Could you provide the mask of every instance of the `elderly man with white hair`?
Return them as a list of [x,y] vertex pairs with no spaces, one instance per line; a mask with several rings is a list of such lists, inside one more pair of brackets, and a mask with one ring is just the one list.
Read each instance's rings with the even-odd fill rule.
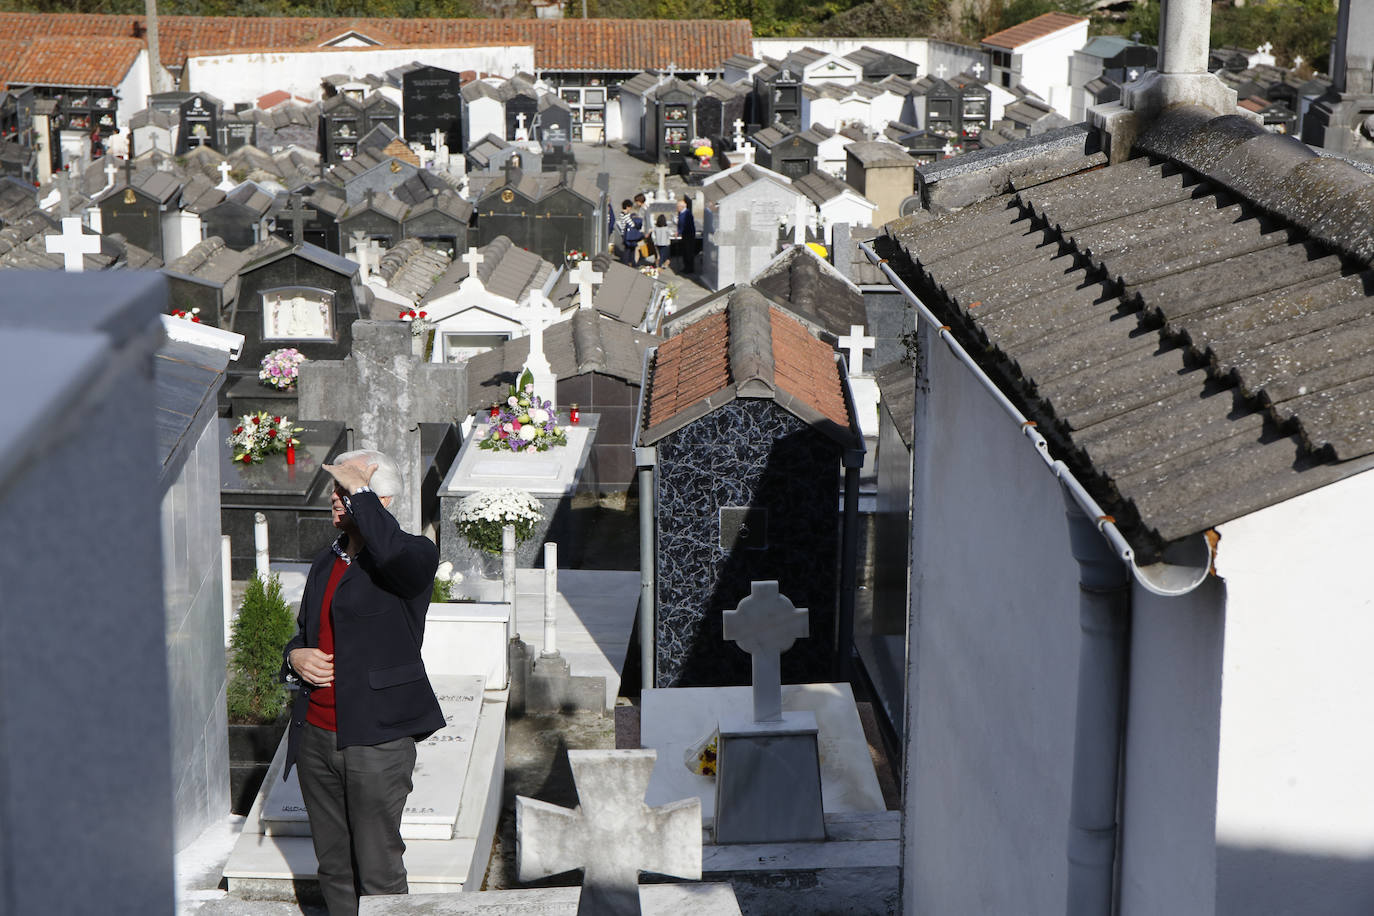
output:
[[356,915],[359,896],[408,892],[399,824],[411,787],[417,744],[446,724],[420,656],[425,620],[438,559],[437,547],[429,539],[405,533],[388,509],[403,483],[395,463],[379,451],[351,451],[324,467],[335,480],[331,502],[338,539],[314,559],[300,605],[297,633],[284,648],[283,676],[301,683],[293,708],[285,773],[295,764],[310,823],[321,887],[331,916]]

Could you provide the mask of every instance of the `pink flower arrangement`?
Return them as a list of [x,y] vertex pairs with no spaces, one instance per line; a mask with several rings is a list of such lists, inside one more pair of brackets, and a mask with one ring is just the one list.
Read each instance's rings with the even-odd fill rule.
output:
[[259,377],[261,384],[284,391],[292,389],[296,383],[300,366],[307,358],[295,348],[281,348],[270,352],[261,360]]

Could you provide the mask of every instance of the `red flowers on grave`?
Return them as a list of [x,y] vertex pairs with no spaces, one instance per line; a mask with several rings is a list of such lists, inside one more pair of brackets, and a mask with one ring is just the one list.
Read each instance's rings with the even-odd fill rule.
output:
[[194,323],[201,323],[202,319],[199,316],[200,310],[198,307],[190,310],[178,309],[173,311],[172,315],[177,318],[190,321]]
[[301,431],[302,427],[293,427],[289,418],[284,415],[272,416],[263,411],[253,414],[245,414],[226,441],[234,448],[233,461],[248,464],[262,463],[268,455],[285,452],[290,448],[300,445],[300,440],[294,437],[294,433]]
[[410,324],[413,337],[422,337],[430,330],[432,326],[428,319],[427,311],[411,309],[406,309],[399,312],[399,319]]

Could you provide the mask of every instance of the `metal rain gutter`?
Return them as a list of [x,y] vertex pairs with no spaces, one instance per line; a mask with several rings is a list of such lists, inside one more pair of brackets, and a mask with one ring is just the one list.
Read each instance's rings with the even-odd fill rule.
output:
[[913,305],[918,316],[934,329],[956,358],[966,366],[980,383],[1015,422],[1057,479],[1106,540],[1117,557],[1130,569],[1135,580],[1151,593],[1167,597],[1184,595],[1196,589],[1205,580],[1210,567],[1211,549],[1201,533],[1185,542],[1184,551],[1202,555],[1184,565],[1163,562],[1141,567],[1135,561],[1134,551],[1113,520],[1093,498],[1064,462],[1051,456],[1047,441],[964,349],[951,331],[889,266],[886,259],[880,258],[866,242],[859,242],[860,250]]

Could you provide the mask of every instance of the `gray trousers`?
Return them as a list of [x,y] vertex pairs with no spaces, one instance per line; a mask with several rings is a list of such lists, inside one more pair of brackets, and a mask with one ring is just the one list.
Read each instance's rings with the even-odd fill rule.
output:
[[331,916],[357,916],[359,895],[406,894],[408,888],[402,856],[406,848],[399,831],[406,800],[411,790],[416,751],[415,740],[408,737],[373,746],[355,746],[337,750],[335,734],[305,722],[297,759],[298,778],[309,819],[318,864],[318,879]]

